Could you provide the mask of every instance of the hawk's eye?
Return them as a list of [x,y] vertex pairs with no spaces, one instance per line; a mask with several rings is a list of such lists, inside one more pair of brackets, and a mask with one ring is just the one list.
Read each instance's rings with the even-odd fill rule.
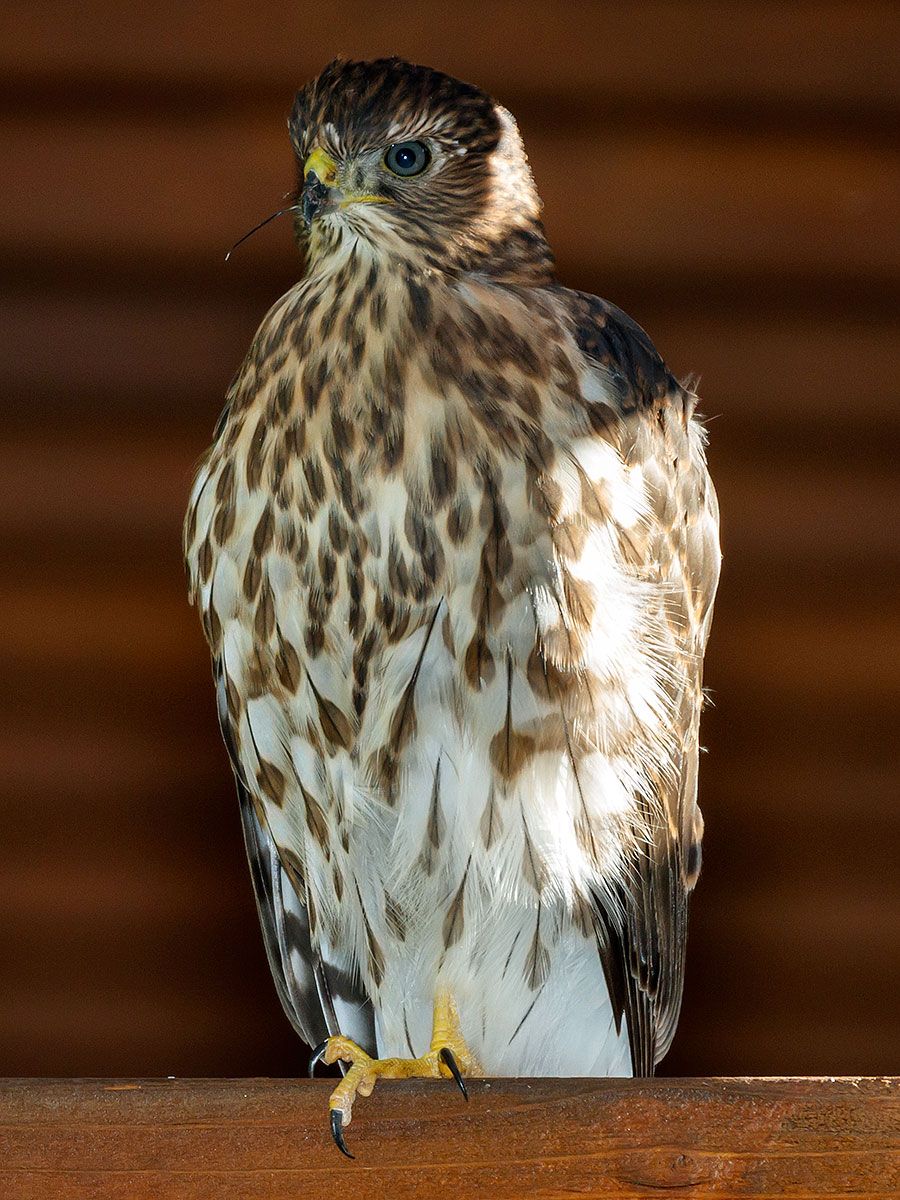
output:
[[396,175],[404,177],[416,176],[425,171],[431,160],[431,153],[427,145],[419,141],[407,141],[390,146],[384,156],[384,164],[390,171]]

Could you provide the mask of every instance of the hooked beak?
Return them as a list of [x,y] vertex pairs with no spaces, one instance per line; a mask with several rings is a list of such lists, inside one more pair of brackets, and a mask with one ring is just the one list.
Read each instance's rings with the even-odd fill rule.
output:
[[338,169],[333,159],[318,147],[308,157],[304,165],[304,180],[302,192],[301,207],[302,218],[307,229],[311,227],[312,221],[321,213],[333,210],[344,197],[336,186],[338,182]]
[[308,231],[311,227],[312,221],[321,213],[337,207],[332,199],[330,189],[317,178],[313,173],[309,171],[305,178],[302,194],[301,207],[302,219]]
[[315,148],[308,157],[304,165],[304,179],[301,197],[301,213],[305,226],[309,230],[316,217],[356,203],[391,203],[387,197],[348,191],[340,188],[339,169],[332,157],[319,148]]

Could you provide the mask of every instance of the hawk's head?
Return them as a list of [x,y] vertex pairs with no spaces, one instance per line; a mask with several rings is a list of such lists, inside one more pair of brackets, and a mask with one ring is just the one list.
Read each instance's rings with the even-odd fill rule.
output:
[[302,175],[297,231],[314,261],[350,244],[362,245],[384,260],[444,271],[480,271],[512,281],[543,284],[552,277],[552,259],[539,218],[540,203],[514,119],[482,90],[434,70],[393,58],[367,62],[334,61],[298,94],[288,125]]

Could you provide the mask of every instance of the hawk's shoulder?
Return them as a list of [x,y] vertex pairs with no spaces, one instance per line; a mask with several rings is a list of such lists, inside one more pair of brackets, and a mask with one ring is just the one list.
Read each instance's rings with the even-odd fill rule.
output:
[[611,302],[591,294],[556,286],[550,290],[565,316],[577,347],[585,357],[604,371],[615,401],[623,413],[647,409],[657,402],[673,397],[684,398],[686,394],[641,326]]

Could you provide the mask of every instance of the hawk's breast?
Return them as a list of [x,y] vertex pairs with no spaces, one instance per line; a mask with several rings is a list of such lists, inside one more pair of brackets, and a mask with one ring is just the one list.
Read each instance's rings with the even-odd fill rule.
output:
[[[223,679],[228,731],[242,775],[308,906],[312,933],[369,991],[393,998],[379,1007],[380,1037],[396,1053],[401,1035],[421,1048],[436,977],[449,977],[458,1001],[477,995],[482,1014],[492,985],[501,1000],[489,1023],[512,1041],[529,1003],[549,1003],[572,974],[588,978],[615,1040],[588,901],[619,869],[636,800],[671,770],[673,725],[663,652],[665,618],[662,586],[645,569],[649,502],[642,470],[622,456],[621,428],[597,371],[589,371],[551,306],[472,284],[433,291],[357,271],[339,288],[308,279],[273,308],[235,387],[224,428],[196,485],[189,530],[191,578]],[[479,1042],[471,1007],[466,1034]]]

